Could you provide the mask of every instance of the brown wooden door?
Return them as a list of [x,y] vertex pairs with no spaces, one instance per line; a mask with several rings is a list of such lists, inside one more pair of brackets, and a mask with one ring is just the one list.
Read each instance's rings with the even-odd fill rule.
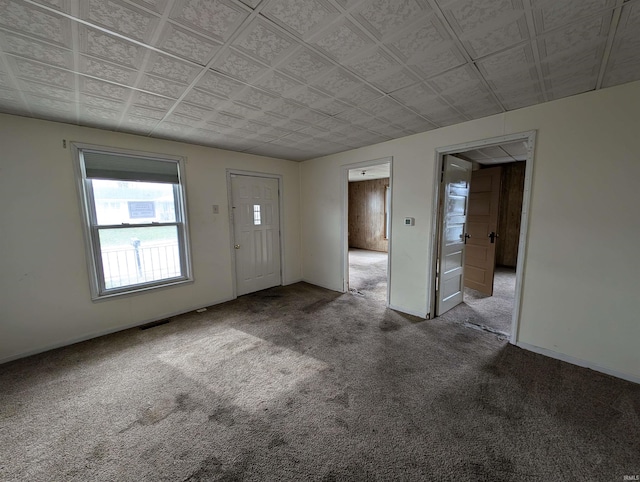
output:
[[469,198],[468,225],[468,232],[470,237],[467,241],[464,272],[465,276],[464,285],[488,295],[492,296],[495,262],[497,224],[498,220],[501,176],[501,166],[473,171],[472,175]]

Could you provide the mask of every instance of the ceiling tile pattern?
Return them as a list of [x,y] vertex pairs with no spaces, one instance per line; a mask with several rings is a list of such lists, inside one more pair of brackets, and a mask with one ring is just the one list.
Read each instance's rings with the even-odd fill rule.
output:
[[330,56],[339,61],[347,59],[352,55],[360,51],[369,45],[368,38],[357,27],[347,20],[341,20],[338,24],[329,29],[323,31],[318,39],[313,41],[312,44],[320,49]]
[[522,161],[526,160],[527,154],[527,148],[526,143],[517,140],[517,142],[473,150],[465,152],[459,156],[471,161],[477,161],[484,165],[491,165],[505,163],[510,163],[516,161]]
[[292,49],[296,45],[295,40],[280,32],[275,28],[271,27],[267,22],[258,20],[248,27],[244,33],[235,40],[233,46],[247,54],[265,62],[271,64],[284,53]]
[[163,50],[182,58],[195,62],[201,66],[209,62],[213,56],[220,48],[222,44],[208,38],[170,23],[166,25],[164,30],[161,34],[157,46]]
[[563,1],[551,0],[533,0],[531,3],[534,10],[536,30],[541,33],[561,27],[577,19],[592,15],[595,12],[615,8],[616,0],[567,0]]
[[53,65],[71,70],[73,67],[73,51],[42,42],[31,38],[0,31],[2,42],[5,47],[5,53]]
[[623,7],[618,30],[613,43],[612,52],[606,73],[604,77],[604,86],[606,87],[637,80],[640,67],[640,35],[640,2],[628,3]]
[[185,26],[224,43],[248,15],[248,11],[237,4],[223,0],[178,0],[171,15],[171,19]]
[[308,159],[589,91],[640,79],[640,0],[0,0],[0,111],[295,160]]
[[202,71],[196,67],[189,64],[161,54],[154,54],[148,62],[147,72],[156,76],[184,83],[189,83]]
[[84,74],[116,83],[128,85],[134,85],[137,74],[137,71],[135,70],[122,67],[118,64],[114,64],[98,59],[86,56],[79,56],[79,71]]
[[148,41],[157,23],[157,18],[153,15],[123,2],[115,0],[85,0],[80,3],[80,17],[96,25],[101,26],[115,32],[130,38],[142,41]]
[[355,11],[355,15],[362,25],[373,33],[380,39],[389,33],[401,29],[408,23],[422,17],[425,11],[429,10],[427,5],[416,0],[372,0],[374,1],[361,2]]
[[326,0],[272,0],[263,10],[264,15],[287,28],[301,37],[307,36],[313,33],[319,27],[329,25],[331,21],[338,17],[338,12]]
[[220,71],[242,82],[250,83],[260,74],[265,72],[266,67],[246,56],[229,49],[223,55],[213,66],[214,70]]
[[79,46],[79,51],[85,53],[94,57],[106,60],[135,69],[141,62],[146,50],[142,47],[97,30],[78,26]]
[[471,56],[475,58],[484,56],[498,51],[521,41],[529,39],[530,34],[527,27],[526,14],[521,1],[517,0],[476,0],[472,2],[468,0],[457,0],[446,2],[441,0],[442,8],[447,20]]
[[280,70],[284,73],[289,75],[303,82],[307,82],[316,77],[329,70],[332,66],[331,62],[312,52],[305,48],[300,48],[290,57],[280,65]]
[[65,18],[31,4],[26,4],[9,0],[2,0],[0,3],[0,11],[3,13],[0,16],[0,26],[9,30],[22,33],[64,46],[68,46],[70,42],[70,30],[69,22]]
[[54,99],[58,99],[70,102],[74,102],[76,96],[73,90],[62,89],[51,85],[27,81],[21,81],[20,84],[21,90],[26,93],[35,94]]

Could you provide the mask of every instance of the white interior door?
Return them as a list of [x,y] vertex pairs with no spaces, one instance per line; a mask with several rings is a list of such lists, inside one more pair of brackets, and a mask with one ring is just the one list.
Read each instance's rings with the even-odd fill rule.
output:
[[238,175],[231,175],[231,182],[235,259],[237,296],[276,286],[281,285],[279,194],[278,179]]
[[451,155],[446,155],[444,161],[442,211],[442,227],[440,237],[439,266],[439,281],[437,299],[436,316],[441,315],[463,301],[465,244],[467,233],[467,221],[469,190],[472,171],[472,163]]

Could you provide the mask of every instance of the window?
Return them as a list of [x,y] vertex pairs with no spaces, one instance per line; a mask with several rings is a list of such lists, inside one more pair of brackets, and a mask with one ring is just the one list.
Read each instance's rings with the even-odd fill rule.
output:
[[253,212],[254,220],[253,218],[254,225],[261,225],[261,209],[260,205],[253,205]]
[[97,299],[159,287],[191,280],[183,186],[181,182],[181,159],[157,157],[151,154],[131,153],[88,146],[75,145],[78,165],[86,235],[90,262],[92,298]]

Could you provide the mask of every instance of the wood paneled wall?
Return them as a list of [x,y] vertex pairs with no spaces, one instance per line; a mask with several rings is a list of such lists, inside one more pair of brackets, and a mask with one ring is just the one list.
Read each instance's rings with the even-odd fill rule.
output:
[[496,264],[515,268],[517,263],[523,194],[524,190],[525,166],[526,162],[515,162],[502,165],[502,179],[498,226],[498,233],[499,237],[496,249]]
[[348,190],[348,239],[349,247],[388,252],[388,241],[385,237],[385,196],[386,188],[389,184],[389,178],[362,181],[350,182]]

